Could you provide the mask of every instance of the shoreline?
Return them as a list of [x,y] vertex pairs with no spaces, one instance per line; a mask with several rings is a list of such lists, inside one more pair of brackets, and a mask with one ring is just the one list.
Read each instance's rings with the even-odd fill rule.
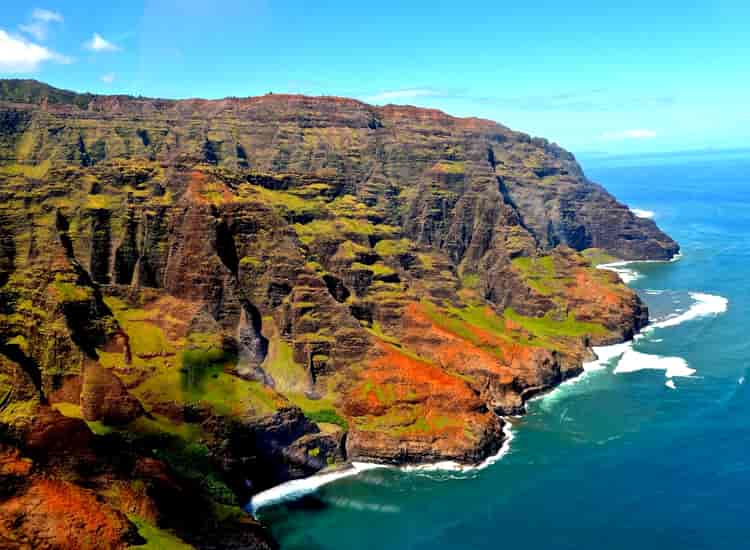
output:
[[[357,475],[362,472],[380,468],[395,469],[404,472],[457,472],[464,473],[482,470],[499,461],[511,451],[511,443],[515,436],[512,427],[511,418],[520,418],[524,415],[499,416],[503,422],[503,442],[498,452],[487,457],[477,464],[463,464],[450,460],[431,463],[395,465],[383,463],[360,461],[353,461],[335,470],[317,473],[307,477],[288,481],[253,495],[245,510],[257,519],[257,513],[261,508],[300,498],[313,493],[323,486],[338,480]],[[607,363],[619,355],[623,355],[648,328],[652,326],[650,322],[628,340],[603,346],[595,346],[591,348],[597,358],[582,363],[580,372],[561,381],[554,385],[536,392],[524,400],[524,414],[529,402],[549,397],[564,387],[580,382],[590,373],[603,370]],[[676,262],[683,256],[680,252],[668,260],[626,260],[596,265],[596,269],[603,269],[616,272],[626,286],[639,277],[635,270],[621,269],[625,266],[634,263],[669,263]]]

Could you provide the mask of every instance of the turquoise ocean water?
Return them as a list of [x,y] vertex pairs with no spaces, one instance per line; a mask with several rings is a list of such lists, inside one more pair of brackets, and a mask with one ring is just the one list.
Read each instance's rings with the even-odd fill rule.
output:
[[638,277],[630,282],[650,307],[655,327],[599,370],[592,371],[529,405],[529,414],[515,423],[510,449],[502,459],[487,468],[471,472],[371,470],[323,486],[304,498],[262,508],[258,511],[286,550],[401,549],[425,550],[522,548],[527,549],[657,549],[750,548],[750,191],[750,152],[735,152],[623,158],[583,158],[585,173],[633,208],[651,212],[659,225],[681,243],[684,256],[677,262],[630,265]]

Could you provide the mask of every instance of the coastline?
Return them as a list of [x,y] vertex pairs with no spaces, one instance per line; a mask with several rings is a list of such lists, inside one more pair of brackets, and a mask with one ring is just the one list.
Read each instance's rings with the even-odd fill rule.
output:
[[[499,461],[509,452],[514,435],[510,418],[520,418],[522,415],[500,417],[503,422],[503,441],[499,451],[476,464],[463,464],[453,461],[443,461],[431,463],[398,465],[361,461],[355,461],[331,471],[316,473],[309,477],[287,481],[254,495],[244,509],[255,517],[261,508],[287,501],[294,500],[313,493],[321,487],[338,480],[357,475],[364,471],[381,468],[395,469],[405,472],[443,471],[464,473],[482,470]],[[636,333],[631,339],[604,346],[595,346],[591,348],[596,357],[590,361],[583,362],[581,371],[552,386],[538,390],[524,400],[524,412],[531,401],[548,398],[565,387],[579,382],[592,372],[603,370],[612,359],[622,355],[632,347],[633,343],[651,329],[661,326],[657,322],[653,327],[650,319],[648,324]],[[623,268],[629,264],[648,263],[669,263],[676,262],[683,256],[680,252],[668,260],[628,260],[596,265],[597,269],[615,271],[626,285],[638,278],[639,274],[634,270]]]

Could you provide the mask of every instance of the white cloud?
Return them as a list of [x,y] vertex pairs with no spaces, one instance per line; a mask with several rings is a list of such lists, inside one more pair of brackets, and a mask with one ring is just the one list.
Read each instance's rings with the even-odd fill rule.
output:
[[60,13],[45,9],[36,8],[32,13],[32,19],[41,21],[46,22],[63,22],[63,17]]
[[92,51],[99,52],[104,52],[108,51],[111,52],[115,51],[119,51],[119,47],[103,38],[102,36],[97,33],[94,33],[92,38],[88,41],[84,43],[84,47]]
[[30,23],[18,27],[22,32],[26,33],[41,41],[47,38],[49,26],[50,23],[61,23],[65,20],[60,13],[44,9],[36,8],[32,13]]
[[657,137],[657,133],[655,131],[648,129],[630,129],[626,130],[609,132],[605,132],[602,137],[608,140],[644,139],[648,139]]
[[441,95],[441,93],[436,90],[427,88],[416,88],[414,89],[409,89],[386,91],[381,92],[372,96],[366,97],[365,101],[375,103],[379,103],[387,101],[407,99],[421,97],[432,97]]
[[107,73],[103,75],[100,78],[101,81],[107,84],[112,84],[116,78],[116,75],[113,73]]
[[23,32],[32,36],[38,40],[42,41],[46,39],[47,35],[47,24],[40,22],[33,22],[26,25],[19,25],[19,29]]
[[49,61],[66,64],[71,63],[71,59],[37,44],[30,42],[19,36],[13,36],[0,29],[0,73],[25,73],[37,71],[41,64]]

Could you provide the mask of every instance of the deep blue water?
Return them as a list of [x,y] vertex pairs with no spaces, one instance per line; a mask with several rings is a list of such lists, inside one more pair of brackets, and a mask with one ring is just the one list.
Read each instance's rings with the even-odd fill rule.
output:
[[652,370],[615,374],[616,358],[603,370],[587,373],[582,379],[530,404],[529,414],[516,423],[510,452],[492,467],[467,474],[444,472],[408,473],[385,469],[373,470],[323,486],[311,499],[260,509],[284,549],[495,549],[507,547],[530,549],[657,549],[750,548],[750,292],[750,153],[691,156],[583,160],[585,172],[633,208],[654,211],[657,223],[681,243],[684,256],[679,262],[637,265],[641,277],[630,284],[640,292],[657,319],[686,312],[694,302],[689,292],[701,292],[729,299],[726,313],[699,317],[671,327],[652,330],[635,344],[635,350],[646,354],[643,366],[659,356],[682,358],[695,372],[693,377],[674,377],[675,389],[667,388],[664,370]]

